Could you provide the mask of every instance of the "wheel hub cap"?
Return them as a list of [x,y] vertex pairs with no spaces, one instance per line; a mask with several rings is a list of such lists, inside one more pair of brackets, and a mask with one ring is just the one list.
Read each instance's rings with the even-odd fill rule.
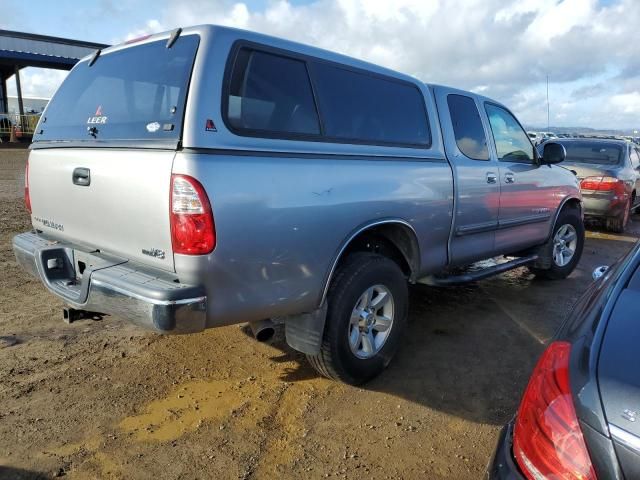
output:
[[389,289],[382,285],[376,285],[369,288],[360,296],[353,309],[348,331],[348,338],[351,351],[359,358],[364,359],[371,358],[381,350],[387,339],[393,326],[394,312],[394,302],[393,297]]
[[570,224],[565,224],[558,229],[554,236],[553,245],[553,260],[556,265],[560,267],[566,266],[572,259],[575,253],[578,239],[576,230],[574,226]]

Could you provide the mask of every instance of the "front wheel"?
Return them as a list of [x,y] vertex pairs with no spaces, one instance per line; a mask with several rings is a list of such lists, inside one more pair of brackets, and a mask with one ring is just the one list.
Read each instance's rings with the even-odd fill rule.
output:
[[[538,277],[548,279],[564,279],[575,269],[581,257],[584,245],[585,235],[584,225],[579,210],[575,208],[565,208],[560,213],[556,221],[551,238],[540,250],[540,260],[531,269]],[[539,264],[547,264],[542,266]]]
[[328,305],[327,316],[321,348],[319,354],[307,357],[312,366],[324,376],[351,384],[360,384],[378,375],[390,362],[397,350],[406,322],[408,310],[408,289],[405,276],[397,264],[388,258],[380,255],[368,253],[355,253],[346,258],[332,282],[327,297]]

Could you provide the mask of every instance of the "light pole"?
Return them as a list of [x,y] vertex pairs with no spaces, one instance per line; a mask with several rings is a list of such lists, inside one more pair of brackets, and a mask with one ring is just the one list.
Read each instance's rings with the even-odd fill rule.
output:
[[547,130],[550,130],[550,115],[549,94],[549,75],[546,75],[546,88],[547,108]]

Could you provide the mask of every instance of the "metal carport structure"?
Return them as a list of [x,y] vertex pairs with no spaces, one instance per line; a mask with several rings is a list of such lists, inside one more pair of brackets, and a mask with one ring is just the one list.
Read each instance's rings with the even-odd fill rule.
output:
[[7,79],[15,74],[16,85],[20,115],[24,115],[24,110],[19,72],[22,67],[36,67],[63,70],[69,70],[82,58],[98,49],[106,48],[108,45],[103,44],[35,34],[4,30],[0,30],[0,113],[8,112],[7,87]]

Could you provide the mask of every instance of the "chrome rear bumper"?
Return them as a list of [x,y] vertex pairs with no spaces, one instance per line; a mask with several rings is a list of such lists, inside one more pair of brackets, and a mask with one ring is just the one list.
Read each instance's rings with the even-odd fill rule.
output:
[[[41,280],[48,289],[72,308],[118,316],[138,325],[162,333],[192,333],[205,329],[207,299],[202,288],[179,283],[175,275],[132,263],[124,259],[94,251],[90,252],[73,245],[50,240],[31,231],[13,237],[13,250],[19,264],[27,271]],[[83,272],[79,273],[78,258],[82,258]]]

